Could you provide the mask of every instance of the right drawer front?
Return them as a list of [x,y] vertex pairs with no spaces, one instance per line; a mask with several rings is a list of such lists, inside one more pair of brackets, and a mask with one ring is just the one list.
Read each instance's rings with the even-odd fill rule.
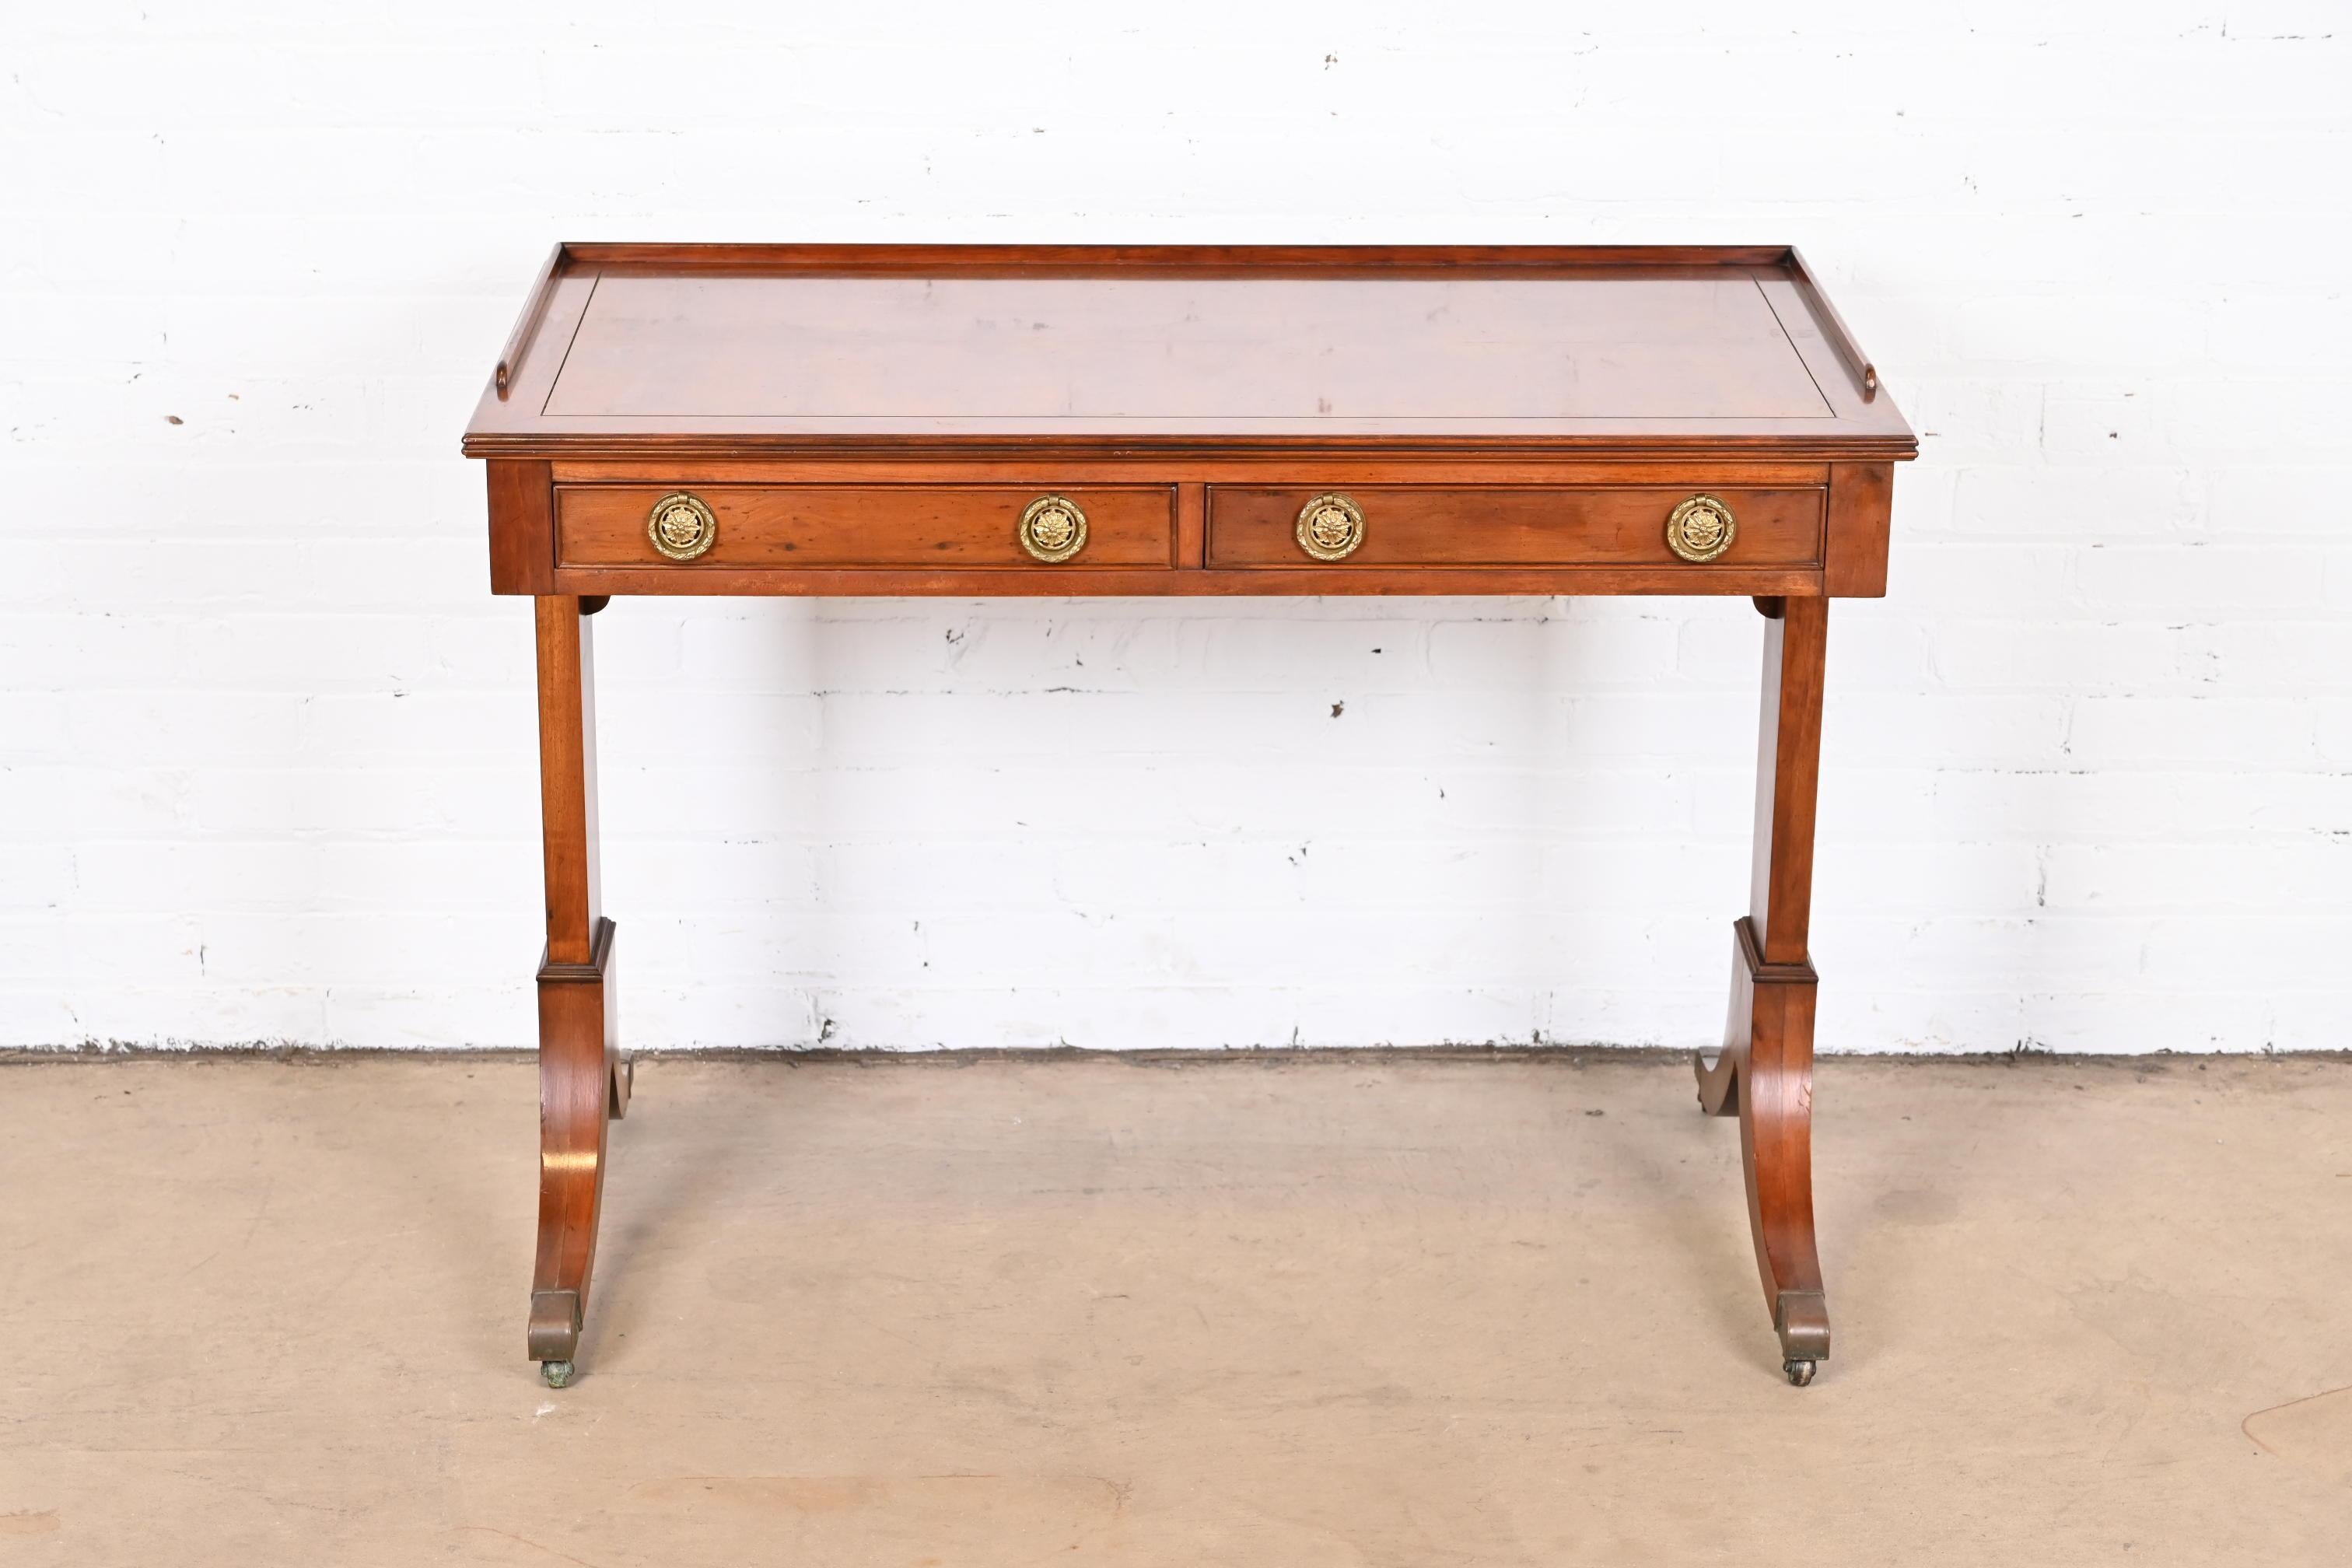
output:
[[[1663,566],[1702,573],[1712,567],[1803,567],[1820,563],[1825,494],[1820,488],[1515,487],[1437,489],[1340,485],[1328,488],[1211,486],[1207,564],[1223,568],[1309,567],[1324,564],[1298,541],[1300,512],[1321,495],[1342,494],[1361,514],[1360,542],[1337,563],[1350,567],[1444,567],[1578,565]],[[1709,563],[1693,563],[1677,555],[1667,543],[1668,522],[1682,503],[1702,493],[1724,504],[1734,518],[1731,542]]]

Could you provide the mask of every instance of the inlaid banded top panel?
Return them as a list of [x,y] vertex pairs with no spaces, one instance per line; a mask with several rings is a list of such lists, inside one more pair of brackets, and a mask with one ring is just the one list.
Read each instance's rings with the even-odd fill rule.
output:
[[599,279],[545,409],[552,415],[593,416],[1182,421],[1246,428],[1265,420],[1474,421],[1834,416],[1753,279],[1694,269],[1658,269],[1608,278],[1495,280],[735,278],[608,276]]
[[950,247],[573,247],[560,249],[467,438],[477,454],[588,451],[706,437],[881,443],[931,439],[1311,444],[1396,438],[1433,443],[1658,442],[1911,447],[1911,437],[1790,253],[1783,251]]

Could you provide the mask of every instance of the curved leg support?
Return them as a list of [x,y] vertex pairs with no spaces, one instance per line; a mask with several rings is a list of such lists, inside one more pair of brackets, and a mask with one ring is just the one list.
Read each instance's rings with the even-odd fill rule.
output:
[[1815,1237],[1811,1170],[1811,1074],[1817,978],[1807,953],[1826,609],[1822,599],[1790,597],[1768,606],[1759,759],[1756,855],[1749,915],[1735,921],[1736,952],[1724,1048],[1713,1064],[1696,1061],[1701,1107],[1710,1114],[1738,1117],[1751,1231],[1762,1289],[1782,1351],[1784,1374],[1796,1385],[1807,1384],[1830,1350],[1830,1330]]
[[1693,1066],[1697,1084],[1698,1099],[1703,1113],[1717,1117],[1738,1116],[1739,1108],[1738,1053],[1727,1046],[1710,1064],[1702,1053],[1693,1053]]
[[1760,1280],[1791,1383],[1810,1383],[1813,1365],[1830,1354],[1830,1331],[1815,1238],[1811,1170],[1811,1041],[1816,981],[1811,963],[1767,964],[1759,956],[1751,925],[1745,919],[1737,923],[1739,954],[1732,1020],[1735,1030],[1745,1021],[1746,1041],[1725,1053],[1737,1063],[1743,1170]]
[[614,924],[600,918],[591,961],[585,964],[543,963],[539,973],[541,1152],[537,1251],[528,1333],[529,1354],[543,1363],[573,1363],[586,1307],[597,1239],[609,1121],[617,1088],[626,1077],[616,1049],[610,984]]
[[635,1058],[616,1058],[612,1071],[609,1088],[609,1118],[615,1121],[625,1118],[633,1090]]
[[1759,954],[1751,923],[1745,917],[1734,924],[1738,952],[1726,1047],[1711,1067],[1698,1060],[1701,1107],[1712,1115],[1737,1115],[1740,1121],[1743,1171],[1760,1280],[1783,1354],[1784,1371],[1793,1384],[1810,1384],[1817,1363],[1829,1357],[1830,1330],[1815,1239],[1811,1178],[1811,1058],[1816,975],[1809,963],[1767,964]]
[[537,1243],[526,1348],[551,1387],[571,1382],[586,1309],[597,1239],[609,1121],[625,1110],[631,1074],[617,1052],[612,967],[614,925],[601,914],[597,875],[592,624],[586,618],[602,602],[548,595],[536,601],[547,943],[538,974],[541,1149]]

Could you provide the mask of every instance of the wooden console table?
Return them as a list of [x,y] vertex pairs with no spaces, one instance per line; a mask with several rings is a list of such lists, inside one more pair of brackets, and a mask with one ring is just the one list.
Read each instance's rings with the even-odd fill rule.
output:
[[612,595],[1741,595],[1767,616],[1752,893],[1734,929],[1730,1016],[1721,1055],[1696,1064],[1701,1106],[1738,1121],[1755,1252],[1789,1380],[1807,1384],[1831,1344],[1811,1215],[1809,1126],[1815,987],[1808,932],[1828,599],[1885,593],[1893,462],[1916,456],[1916,440],[1794,249],[1766,247],[1173,247],[694,246],[559,245],[530,294],[463,441],[488,467],[491,590],[535,596],[547,942],[538,975],[542,1169],[528,1352],[556,1387],[572,1377],[595,1250],[609,1126],[629,1099],[611,994],[614,931],[599,894],[590,622]]

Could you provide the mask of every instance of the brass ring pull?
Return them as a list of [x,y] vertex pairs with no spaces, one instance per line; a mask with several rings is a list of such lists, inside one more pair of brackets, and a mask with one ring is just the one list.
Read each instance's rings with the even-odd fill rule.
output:
[[1297,542],[1303,551],[1318,561],[1338,562],[1353,553],[1364,542],[1366,519],[1360,508],[1348,496],[1334,492],[1318,495],[1307,502],[1298,513],[1295,531]]
[[1736,521],[1729,506],[1716,497],[1698,493],[1676,505],[1666,522],[1666,543],[1674,554],[1687,563],[1703,563],[1716,560],[1728,551],[1736,535]]
[[695,560],[708,552],[715,542],[718,528],[715,513],[699,498],[684,491],[668,494],[655,503],[648,516],[647,534],[655,549],[667,559],[683,562]]
[[1087,539],[1087,521],[1081,507],[1065,496],[1050,494],[1036,499],[1023,512],[1018,530],[1018,540],[1026,552],[1042,563],[1058,563],[1068,560],[1083,550]]

